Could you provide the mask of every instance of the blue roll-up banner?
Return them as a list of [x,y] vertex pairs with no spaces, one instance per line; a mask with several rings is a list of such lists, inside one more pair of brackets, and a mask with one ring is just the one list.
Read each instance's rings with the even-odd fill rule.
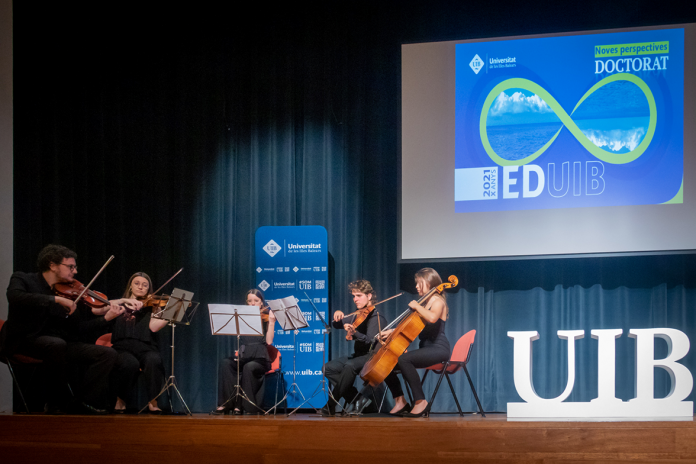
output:
[[[288,386],[292,383],[293,373],[293,354],[296,354],[296,383],[305,399],[313,395],[321,381],[324,347],[323,325],[316,315],[305,293],[310,297],[325,321],[328,314],[328,250],[326,228],[319,226],[268,226],[257,229],[255,237],[256,279],[257,288],[263,291],[267,301],[293,296],[299,300],[298,304],[309,325],[296,335],[296,347],[293,343],[293,331],[284,332],[276,323],[273,345],[281,352],[282,368]],[[319,408],[327,403],[326,395],[322,393],[303,406]],[[288,408],[298,407],[304,400],[298,392],[288,395]]]

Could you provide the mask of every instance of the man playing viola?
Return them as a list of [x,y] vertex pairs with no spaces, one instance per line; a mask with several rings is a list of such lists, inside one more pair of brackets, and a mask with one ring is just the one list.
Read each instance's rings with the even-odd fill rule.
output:
[[[86,414],[105,414],[109,374],[116,359],[116,353],[112,348],[79,341],[84,334],[104,328],[114,319],[123,313],[125,309],[121,304],[127,304],[135,310],[143,304],[135,300],[116,300],[99,309],[92,309],[64,297],[55,295],[53,289],[54,284],[73,282],[77,269],[75,252],[61,245],[48,245],[39,254],[37,262],[39,273],[14,272],[6,293],[9,305],[8,319],[0,332],[0,357],[9,357],[15,354],[21,354],[42,360],[47,370],[47,412],[59,413],[69,408],[70,412]],[[78,365],[82,373],[81,380],[73,389],[76,396],[72,403],[68,404],[68,365]],[[90,318],[81,316],[84,311],[102,317]]]
[[352,355],[334,359],[326,363],[324,367],[324,373],[333,387],[333,399],[329,398],[327,404],[321,411],[324,416],[335,416],[335,406],[344,397],[344,410],[355,398],[359,394],[353,383],[370,356],[369,351],[372,340],[387,323],[385,318],[375,310],[371,311],[365,320],[356,327],[352,324],[359,311],[367,308],[375,303],[376,295],[370,282],[366,280],[359,280],[351,283],[348,287],[352,294],[357,311],[348,315],[339,310],[334,313],[332,324],[334,328],[347,330],[350,339],[354,340],[354,351]]

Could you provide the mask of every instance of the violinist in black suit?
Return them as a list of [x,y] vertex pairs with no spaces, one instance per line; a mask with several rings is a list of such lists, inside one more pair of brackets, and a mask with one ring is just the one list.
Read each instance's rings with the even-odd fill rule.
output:
[[[341,310],[334,312],[332,324],[334,328],[346,330],[354,342],[354,352],[350,356],[340,357],[327,362],[324,367],[324,372],[333,388],[332,394],[334,399],[329,398],[328,403],[320,410],[323,416],[334,416],[336,404],[343,398],[345,400],[344,409],[357,397],[358,391],[353,385],[357,376],[370,357],[369,351],[372,341],[379,331],[387,325],[386,320],[382,315],[373,310],[361,324],[356,327],[353,325],[355,313],[346,316]],[[357,311],[375,304],[376,295],[370,282],[366,280],[359,280],[349,284],[348,288],[351,292]]]
[[[42,360],[48,373],[47,397],[47,412],[59,413],[64,411],[87,414],[106,414],[108,377],[116,358],[116,353],[113,349],[81,341],[85,334],[104,330],[114,319],[124,312],[123,302],[135,308],[142,304],[133,300],[118,300],[109,302],[104,308],[93,309],[53,293],[53,286],[58,283],[72,283],[77,272],[76,253],[61,245],[48,245],[38,254],[38,273],[14,272],[6,292],[9,305],[8,319],[0,332],[0,357],[22,354]],[[71,401],[67,386],[69,367],[78,367],[81,375],[78,382],[71,382],[75,398]]]

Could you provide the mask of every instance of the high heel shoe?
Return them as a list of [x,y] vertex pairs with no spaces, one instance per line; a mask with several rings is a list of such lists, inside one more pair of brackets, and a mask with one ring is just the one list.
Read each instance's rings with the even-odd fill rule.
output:
[[413,414],[414,413],[409,412],[405,412],[400,415],[403,417],[415,418],[422,417],[429,417],[430,405],[428,405],[422,412]]
[[222,408],[217,408],[213,410],[208,414],[212,415],[224,415],[229,414],[229,412],[232,408],[228,406],[226,406]]
[[397,411],[393,413],[389,413],[390,415],[399,416],[409,412],[411,409],[411,405],[407,403],[404,407]]

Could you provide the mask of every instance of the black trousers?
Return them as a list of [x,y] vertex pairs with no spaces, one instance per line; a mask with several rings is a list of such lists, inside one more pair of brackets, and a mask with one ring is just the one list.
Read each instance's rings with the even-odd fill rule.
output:
[[[439,344],[429,344],[418,349],[402,354],[399,358],[396,368],[400,370],[405,382],[409,385],[413,393],[414,401],[426,399],[421,385],[420,377],[417,371],[418,368],[425,368],[448,360],[450,356],[449,345]],[[403,394],[401,383],[396,373],[393,371],[386,377],[385,381],[394,398],[404,395]]]
[[327,362],[324,367],[324,374],[333,387],[332,393],[337,402],[342,398],[344,398],[346,405],[352,401],[358,393],[357,389],[353,385],[356,378],[364,366],[370,358],[370,354],[354,357],[341,357]]
[[117,341],[114,347],[118,355],[112,374],[112,380],[116,395],[128,404],[132,404],[134,400],[138,374],[141,368],[148,400],[154,399],[161,391],[164,382],[165,372],[160,353],[153,346],[135,339]]
[[[47,397],[49,405],[56,406],[64,406],[68,399],[67,386],[68,380],[73,385],[76,399],[97,408],[106,408],[107,404],[108,386],[109,375],[117,357],[116,351],[109,347],[79,342],[70,342],[54,336],[41,336],[24,341],[19,347],[16,353],[26,355],[42,360],[48,372]],[[71,379],[69,375],[75,366],[76,379]]]
[[[241,372],[240,373],[240,385],[246,395],[255,403],[260,407],[259,400],[257,395],[262,385],[265,373],[269,371],[271,367],[268,360],[261,358],[250,359],[248,358],[243,358],[239,360]],[[219,371],[218,400],[218,405],[220,406],[227,402],[236,392],[234,387],[237,383],[237,359],[233,356],[224,359],[221,363]],[[259,410],[248,402],[240,397],[236,397],[228,406],[249,412],[259,412]]]

